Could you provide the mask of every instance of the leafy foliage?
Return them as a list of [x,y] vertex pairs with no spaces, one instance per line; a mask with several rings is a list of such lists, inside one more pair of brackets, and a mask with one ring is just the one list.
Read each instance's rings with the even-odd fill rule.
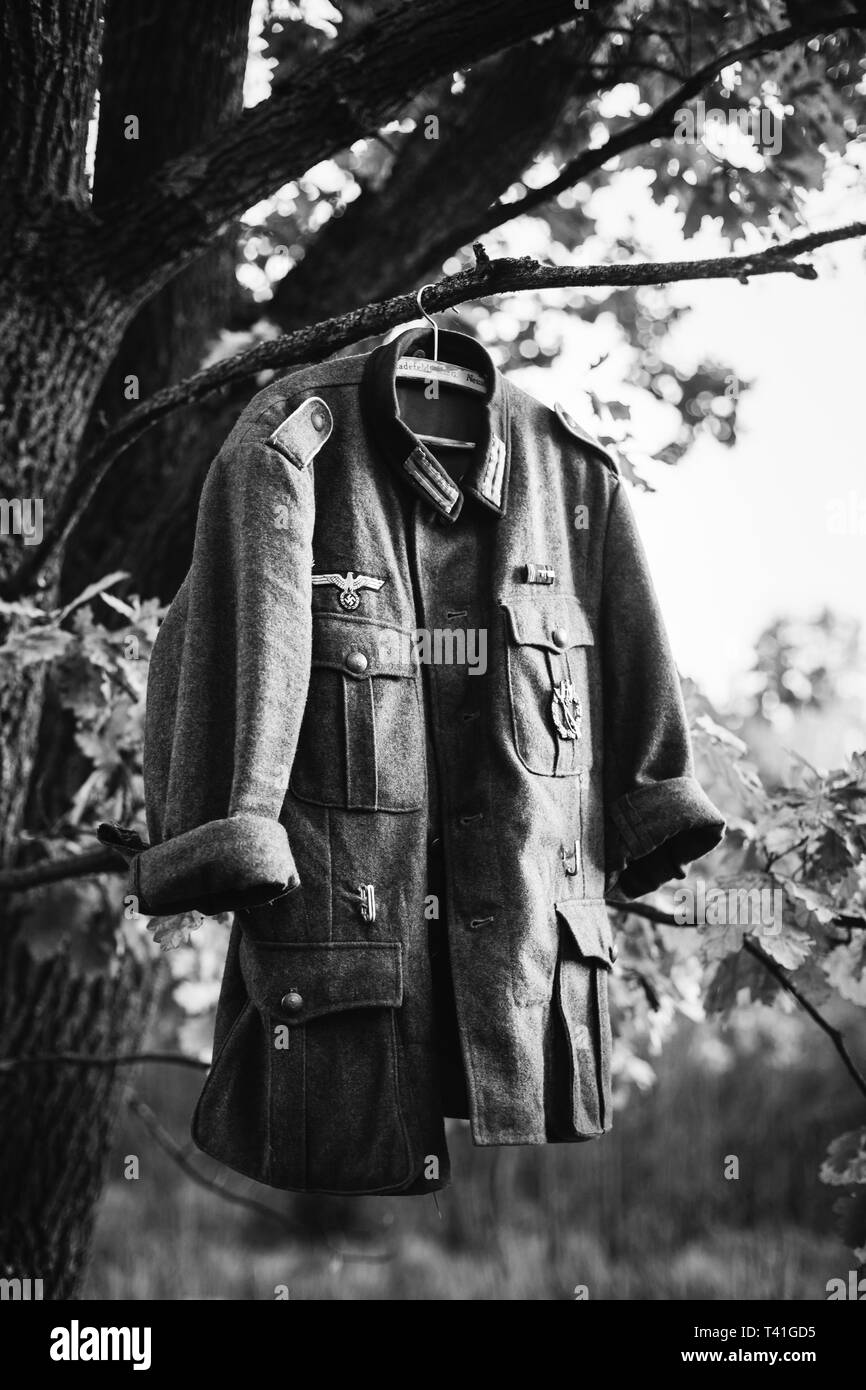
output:
[[[660,1027],[679,1013],[712,1015],[735,1027],[749,1005],[793,1008],[786,982],[817,1007],[837,1013],[844,1003],[866,1007],[866,754],[856,753],[844,767],[822,774],[799,761],[789,784],[770,791],[744,743],[718,722],[718,715],[692,685],[686,689],[699,776],[729,820],[725,842],[691,873],[682,887],[696,898],[710,887],[736,895],[762,889],[781,910],[771,921],[754,908],[734,923],[660,929],[653,938],[646,922],[625,910],[624,1010],[658,1014]],[[844,1186],[866,1184],[866,1164],[862,1160],[863,1131],[834,1140],[820,1174],[822,1181]],[[843,1203],[835,1208],[842,1230],[850,1232],[863,1203]],[[752,941],[781,974],[744,949],[746,941]],[[667,890],[653,900],[664,910],[671,911],[671,896]],[[866,1242],[866,1225],[856,1244]]]

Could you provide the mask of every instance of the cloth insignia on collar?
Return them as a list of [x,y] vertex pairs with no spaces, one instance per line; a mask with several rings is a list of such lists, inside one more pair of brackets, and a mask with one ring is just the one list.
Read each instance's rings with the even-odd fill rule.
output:
[[404,465],[405,471],[410,474],[437,504],[449,513],[459,498],[459,491],[457,487],[419,446],[406,459]]
[[480,492],[486,499],[497,507],[501,506],[506,453],[504,441],[499,436],[494,434],[491,440],[479,486]]

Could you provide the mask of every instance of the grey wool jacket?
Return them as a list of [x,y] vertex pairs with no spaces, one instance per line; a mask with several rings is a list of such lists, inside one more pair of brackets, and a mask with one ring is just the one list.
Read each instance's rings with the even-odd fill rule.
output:
[[440,357],[476,372],[484,388],[463,408],[476,445],[461,476],[418,434],[443,432],[442,402],[423,389],[409,408],[395,381],[399,359],[431,349],[429,330],[412,329],[371,353],[304,368],[266,388],[246,408],[209,471],[201,498],[191,567],[159,630],[149,674],[144,765],[149,845],[132,859],[133,890],[144,913],[235,911],[216,1023],[214,1057],[192,1123],[197,1145],[240,1172],[279,1188],[338,1193],[424,1193],[450,1180],[443,1116],[465,1115],[479,1145],[585,1141],[611,1127],[609,978],[616,954],[604,894],[632,897],[653,890],[719,842],[724,822],[695,780],[680,686],[628,500],[611,458],[562,411],[550,411],[501,376],[483,346],[461,334],[441,333]]

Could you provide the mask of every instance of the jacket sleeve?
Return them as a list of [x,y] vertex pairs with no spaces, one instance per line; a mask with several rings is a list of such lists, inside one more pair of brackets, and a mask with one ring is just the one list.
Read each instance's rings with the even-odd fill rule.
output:
[[687,719],[680,684],[636,524],[622,482],[617,482],[612,497],[606,533],[600,622],[603,690],[605,833],[607,887],[630,899],[652,891],[671,878],[684,878],[684,865],[715,847],[724,833],[724,819],[695,779]]
[[191,567],[158,633],[149,668],[144,747],[145,800],[150,845],[132,860],[132,889],[141,912],[162,915],[195,908],[207,914],[268,903],[297,885],[298,878],[281,815],[306,698],[310,670],[312,539],[314,507],[311,471],[291,462],[267,441],[286,410],[280,402],[242,417],[210,469],[201,495]]

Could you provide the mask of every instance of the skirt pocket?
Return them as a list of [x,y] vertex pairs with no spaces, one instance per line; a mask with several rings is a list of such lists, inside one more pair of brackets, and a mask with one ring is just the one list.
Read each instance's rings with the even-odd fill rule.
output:
[[588,1138],[598,1135],[611,1127],[611,1057],[612,1041],[609,1011],[608,982],[615,954],[611,925],[605,904],[601,901],[569,900],[555,904],[560,930],[560,947],[556,973],[555,1000],[566,1036],[570,1063],[572,1120],[576,1138]]
[[[240,1122],[247,1125],[254,1137],[253,1176],[275,1187],[317,1192],[352,1193],[398,1190],[412,1180],[418,1165],[413,1159],[404,1120],[406,1080],[405,1062],[396,1016],[402,1002],[402,961],[399,941],[289,943],[241,938],[239,963],[250,1001],[220,1052],[200,1102],[197,1142],[210,1153],[207,1128],[217,1126],[220,1148],[238,1147],[231,1136]],[[255,1096],[257,1113],[252,1117],[246,1090]],[[215,1096],[211,1104],[204,1099],[208,1088]]]

